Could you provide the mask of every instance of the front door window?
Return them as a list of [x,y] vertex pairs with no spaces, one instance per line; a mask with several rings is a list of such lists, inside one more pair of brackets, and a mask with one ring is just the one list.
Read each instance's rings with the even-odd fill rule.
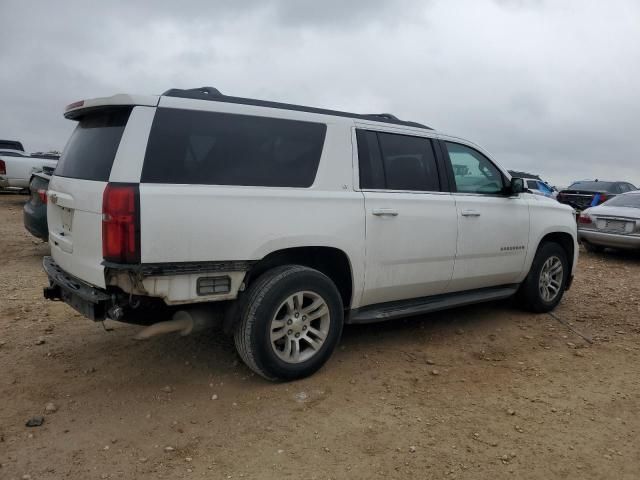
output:
[[501,194],[504,190],[504,182],[502,174],[489,159],[477,151],[467,146],[451,142],[445,142],[452,165],[456,186],[457,192],[462,193],[489,194]]

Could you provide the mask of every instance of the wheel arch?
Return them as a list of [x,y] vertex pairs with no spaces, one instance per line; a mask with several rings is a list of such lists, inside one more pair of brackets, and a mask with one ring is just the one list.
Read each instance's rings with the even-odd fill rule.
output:
[[[352,304],[354,292],[354,280],[351,262],[347,254],[339,248],[324,246],[307,246],[303,247],[291,247],[273,251],[254,264],[246,274],[244,281],[245,289],[265,272],[278,266],[295,264],[309,267],[317,270],[329,277],[335,284],[340,294],[345,309],[350,309]],[[238,302],[231,302],[225,310],[223,325],[224,332],[232,332],[237,321],[238,311]]]
[[570,233],[558,231],[548,233],[542,237],[538,243],[536,250],[536,255],[540,247],[545,243],[555,243],[561,246],[567,255],[567,260],[569,263],[569,271],[573,272],[576,250],[575,239]]
[[248,285],[263,273],[270,269],[281,265],[292,264],[303,265],[317,270],[329,277],[336,285],[346,309],[350,308],[354,292],[353,271],[349,256],[342,250],[334,247],[322,246],[307,246],[280,249],[270,253],[251,267],[245,278],[245,284]]

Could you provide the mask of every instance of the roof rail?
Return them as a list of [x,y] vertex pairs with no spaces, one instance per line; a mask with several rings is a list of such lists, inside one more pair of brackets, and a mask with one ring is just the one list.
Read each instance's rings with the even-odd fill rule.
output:
[[218,89],[211,87],[199,87],[201,88],[183,89],[172,88],[164,92],[162,96],[215,101],[229,103],[249,105],[320,114],[345,117],[401,125],[424,129],[432,130],[432,128],[416,122],[399,120],[396,116],[388,113],[374,114],[360,114],[291,104],[223,95]]
[[161,95],[166,96],[185,98],[193,98],[208,99],[221,97],[223,96],[219,90],[215,88],[211,87],[199,87],[201,88],[184,89],[180,89],[174,88],[166,91]]
[[389,113],[382,113],[378,114],[368,114],[368,116],[385,119],[388,120],[394,120],[399,121],[400,119],[394,115]]

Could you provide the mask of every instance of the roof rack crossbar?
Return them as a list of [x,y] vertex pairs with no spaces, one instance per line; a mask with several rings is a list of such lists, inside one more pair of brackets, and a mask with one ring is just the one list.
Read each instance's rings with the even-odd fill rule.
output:
[[162,94],[163,96],[204,100],[216,101],[230,103],[259,106],[289,110],[337,116],[374,121],[431,130],[432,128],[416,122],[399,120],[396,116],[388,113],[374,114],[360,114],[313,107],[261,100],[223,95],[218,89],[211,87],[199,87],[201,88],[183,89],[172,88],[166,91]]

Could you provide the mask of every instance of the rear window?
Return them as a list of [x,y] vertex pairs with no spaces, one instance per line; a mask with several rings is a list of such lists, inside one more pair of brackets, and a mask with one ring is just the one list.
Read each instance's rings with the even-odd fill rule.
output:
[[8,149],[24,151],[24,148],[21,142],[8,140],[0,140],[0,149]]
[[156,112],[147,148],[141,182],[153,183],[260,186],[283,187],[310,187],[314,181],[322,152],[326,131],[326,124],[271,118],[212,112],[159,108]]
[[67,144],[55,170],[55,176],[101,181],[108,181],[116,153],[131,111],[131,107],[95,111],[82,117]]
[[605,202],[603,205],[610,206],[627,207],[636,208],[640,208],[640,194],[632,193],[634,194],[627,194],[619,195]]
[[611,191],[613,186],[613,182],[605,182],[585,181],[574,183],[567,188],[571,190],[575,190],[594,191],[592,192],[601,191]]

